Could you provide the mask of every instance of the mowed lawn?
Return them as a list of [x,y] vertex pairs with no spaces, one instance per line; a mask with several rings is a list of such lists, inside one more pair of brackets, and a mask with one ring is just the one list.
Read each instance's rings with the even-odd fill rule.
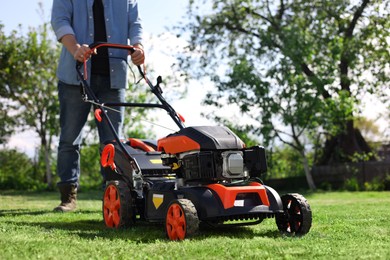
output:
[[112,230],[105,228],[102,220],[101,205],[101,192],[83,192],[79,194],[78,211],[64,214],[51,212],[58,203],[58,194],[53,192],[34,193],[22,192],[0,191],[0,259],[173,259],[390,259],[390,192],[336,192],[304,194],[311,206],[313,214],[313,227],[306,236],[300,238],[283,236],[278,232],[274,219],[267,219],[258,225],[242,227],[201,228],[197,236],[180,242],[173,242],[166,239],[162,224],[138,223],[133,227],[125,230]]

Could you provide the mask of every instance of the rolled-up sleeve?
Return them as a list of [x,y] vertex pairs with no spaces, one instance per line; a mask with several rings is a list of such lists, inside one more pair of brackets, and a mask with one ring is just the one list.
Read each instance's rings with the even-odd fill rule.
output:
[[58,41],[60,41],[63,36],[70,34],[74,35],[75,34],[73,29],[71,26],[72,8],[73,10],[72,1],[66,0],[53,0],[53,3],[51,17],[51,24],[55,34]]

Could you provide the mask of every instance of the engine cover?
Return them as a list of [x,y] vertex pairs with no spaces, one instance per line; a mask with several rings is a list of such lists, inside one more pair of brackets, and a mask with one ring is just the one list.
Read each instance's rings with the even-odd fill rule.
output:
[[245,144],[228,128],[220,126],[198,126],[194,127],[188,127],[159,140],[157,149],[167,154],[176,154],[193,151],[204,151],[227,150],[239,150],[244,148]]
[[185,128],[158,141],[157,149],[162,152],[161,157],[164,166],[170,166],[179,178],[183,178],[184,180],[215,181],[235,179],[241,179],[251,177],[258,177],[266,171],[266,161],[264,148],[259,146],[249,148],[245,148],[245,144],[229,129],[225,127],[215,126],[199,126]]

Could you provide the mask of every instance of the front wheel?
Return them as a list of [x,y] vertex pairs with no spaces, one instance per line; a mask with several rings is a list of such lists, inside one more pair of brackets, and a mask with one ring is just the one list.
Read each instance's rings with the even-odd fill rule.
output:
[[134,205],[131,195],[130,190],[126,183],[122,181],[112,181],[107,184],[105,190],[103,200],[103,215],[104,221],[106,226],[110,228],[118,228],[127,227],[134,223],[135,220]]
[[312,213],[309,205],[307,201],[302,195],[298,194],[286,194],[281,197],[284,213],[276,215],[276,223],[279,229],[282,233],[300,236],[304,235],[308,233],[311,227],[312,223]]
[[186,199],[178,199],[171,202],[169,206],[166,214],[165,227],[167,235],[170,240],[182,240],[193,235],[198,231],[199,227],[199,221],[196,209],[194,205],[190,200]]

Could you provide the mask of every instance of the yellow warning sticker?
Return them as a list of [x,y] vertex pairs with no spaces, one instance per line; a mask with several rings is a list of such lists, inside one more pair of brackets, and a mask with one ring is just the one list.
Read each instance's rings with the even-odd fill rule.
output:
[[153,164],[162,164],[162,160],[160,159],[152,159],[149,161]]
[[155,207],[157,210],[160,207],[163,202],[164,198],[164,195],[162,194],[153,194],[153,198],[152,200]]

